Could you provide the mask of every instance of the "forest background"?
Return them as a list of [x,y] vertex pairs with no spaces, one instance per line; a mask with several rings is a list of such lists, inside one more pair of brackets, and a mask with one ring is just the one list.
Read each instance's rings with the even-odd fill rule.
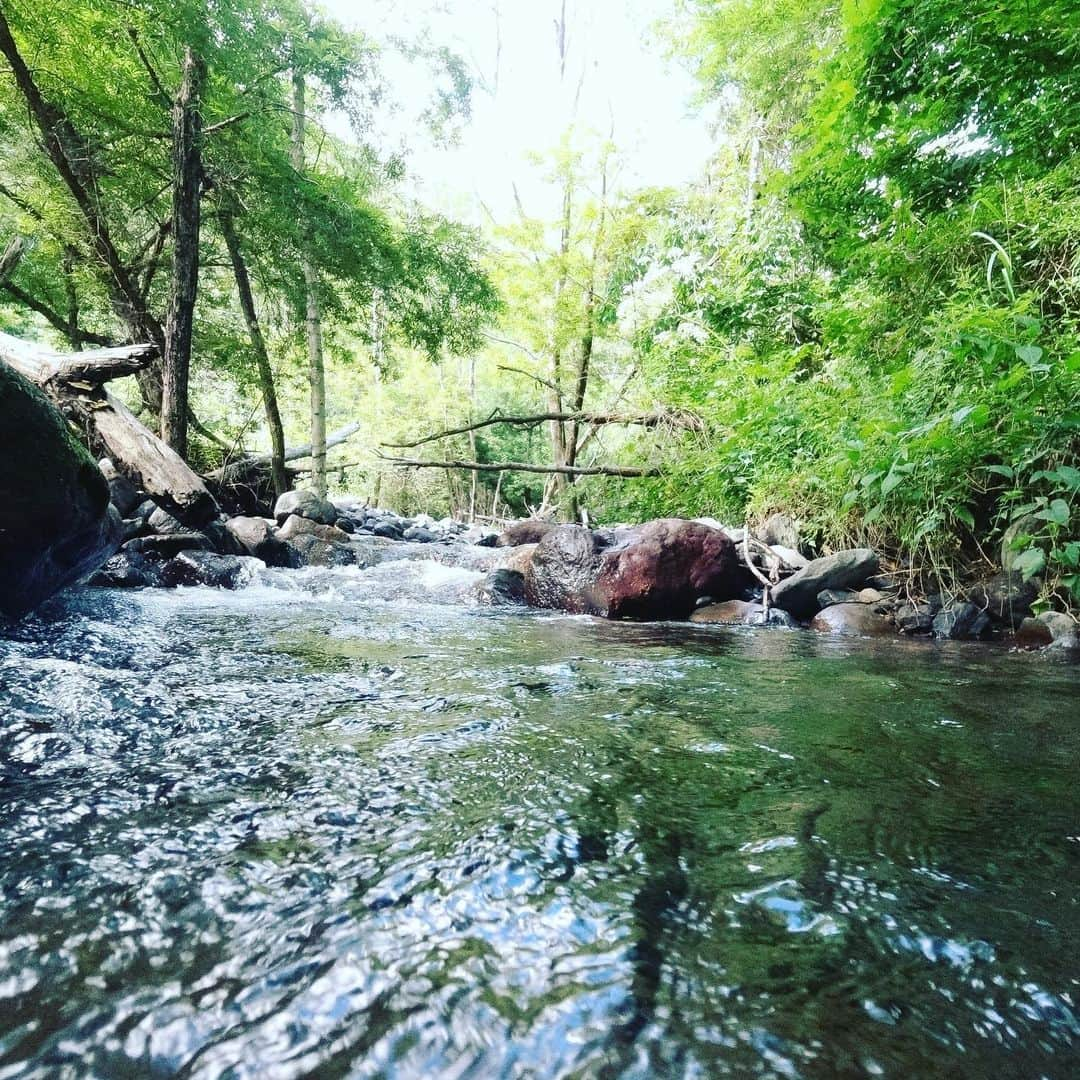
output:
[[[467,147],[471,111],[509,91],[515,5],[468,5],[489,36],[482,56],[454,41],[454,12],[415,5],[409,27],[360,26],[294,0],[15,2],[0,2],[0,243],[0,317],[7,331],[69,348],[142,340],[159,345],[163,364],[124,390],[139,415],[204,472],[254,450],[274,454],[276,487],[296,482],[355,494],[400,511],[492,520],[538,512],[599,522],[703,514],[736,524],[787,512],[817,550],[866,543],[943,586],[997,559],[1006,532],[1013,568],[1042,582],[1044,604],[1080,606],[1080,79],[1080,14],[1072,0],[1033,4],[984,0],[689,0],[649,5],[649,57],[666,57],[672,81],[693,79],[697,125],[710,139],[698,168],[645,168],[616,116],[597,43],[619,33],[618,7],[545,2],[531,54],[548,75],[537,87],[544,123],[523,114],[507,152],[536,135],[495,199],[454,184],[454,142]],[[285,463],[284,448],[312,442],[312,458]],[[606,123],[588,102],[608,95]],[[678,156],[674,140],[653,151]]]

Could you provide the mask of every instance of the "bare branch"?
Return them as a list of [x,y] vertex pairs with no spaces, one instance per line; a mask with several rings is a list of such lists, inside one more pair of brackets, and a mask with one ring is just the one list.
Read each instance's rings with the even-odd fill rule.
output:
[[701,430],[702,422],[696,415],[688,412],[658,412],[632,415],[611,413],[552,412],[523,416],[508,416],[494,413],[484,420],[457,428],[443,430],[410,442],[384,442],[383,446],[398,448],[413,448],[431,442],[501,424],[524,426],[533,426],[547,422],[571,422],[598,425],[622,425],[652,427],[669,425]]
[[611,466],[551,466],[512,462],[496,463],[484,463],[458,460],[436,461],[391,457],[375,452],[381,460],[400,467],[421,468],[457,469],[480,472],[522,472],[579,476],[605,476],[634,478],[660,475],[660,469]]

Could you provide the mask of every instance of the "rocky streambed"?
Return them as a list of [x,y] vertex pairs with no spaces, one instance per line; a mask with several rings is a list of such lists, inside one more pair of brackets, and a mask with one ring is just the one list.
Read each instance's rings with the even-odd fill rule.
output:
[[124,517],[122,547],[92,579],[94,584],[114,587],[239,586],[261,565],[278,568],[373,566],[385,561],[420,559],[487,573],[476,593],[485,604],[512,604],[617,619],[807,628],[816,632],[873,637],[903,636],[959,640],[1011,640],[1025,647],[1080,648],[1076,623],[1061,613],[1032,614],[1038,587],[1004,571],[975,583],[958,596],[911,597],[900,578],[885,571],[876,552],[862,547],[808,558],[793,522],[778,514],[753,534],[712,520],[661,519],[638,525],[597,528],[535,520],[520,521],[501,530],[421,516],[409,518],[347,498],[328,500],[299,489],[280,497],[271,517],[222,517],[194,530],[137,491],[105,463],[115,506]]

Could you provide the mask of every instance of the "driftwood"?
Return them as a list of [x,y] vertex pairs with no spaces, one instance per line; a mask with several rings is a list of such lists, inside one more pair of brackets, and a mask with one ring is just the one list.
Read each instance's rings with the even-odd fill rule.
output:
[[193,523],[200,523],[216,513],[217,505],[203,481],[180,456],[140,423],[125,405],[104,389],[103,383],[115,378],[139,372],[158,356],[155,345],[132,345],[71,354],[59,354],[0,332],[0,359],[41,387],[68,417],[75,421],[137,487],[176,511],[177,515]]
[[403,449],[411,449],[425,444],[501,424],[524,426],[533,426],[548,422],[571,422],[577,424],[588,424],[597,427],[605,425],[620,425],[650,427],[659,427],[667,425],[693,430],[701,430],[703,426],[701,419],[692,413],[684,411],[657,412],[640,414],[599,413],[554,411],[540,414],[520,416],[508,416],[494,412],[484,420],[460,427],[436,432],[411,442],[390,442],[381,444],[387,447]]
[[405,468],[424,468],[457,469],[479,472],[522,472],[579,476],[606,476],[630,478],[660,476],[660,469],[611,466],[553,466],[514,462],[486,463],[461,460],[437,461],[405,458],[376,454],[378,458],[390,464]]

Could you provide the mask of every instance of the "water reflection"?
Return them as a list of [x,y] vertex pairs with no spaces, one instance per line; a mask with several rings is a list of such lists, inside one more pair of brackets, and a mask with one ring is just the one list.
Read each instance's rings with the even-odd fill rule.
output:
[[0,1077],[111,1076],[928,1076],[1069,1075],[1077,1070],[1078,731],[1076,669],[1006,652],[833,641],[791,632],[625,624],[478,609],[469,602],[476,574],[423,564],[295,575],[269,573],[241,593],[81,593],[0,639],[4,723],[0,731]]

